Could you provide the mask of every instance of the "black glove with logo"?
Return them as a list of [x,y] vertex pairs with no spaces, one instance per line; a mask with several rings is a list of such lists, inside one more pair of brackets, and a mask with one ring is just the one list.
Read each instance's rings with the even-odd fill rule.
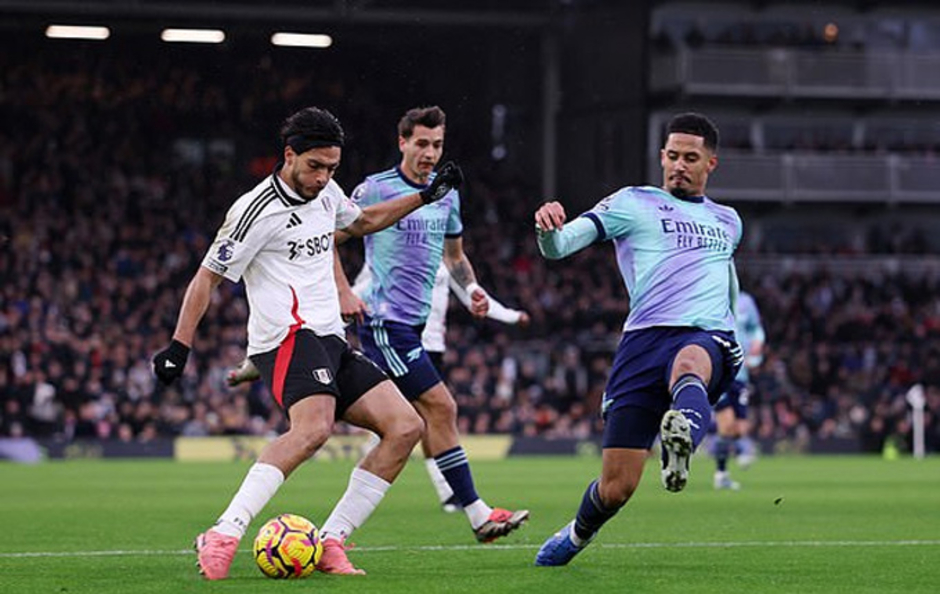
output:
[[190,348],[177,340],[173,340],[169,346],[155,355],[153,359],[153,371],[161,383],[168,386],[181,377],[187,361],[190,350]]
[[459,166],[451,160],[441,167],[436,176],[428,188],[421,191],[419,193],[424,204],[429,204],[437,201],[441,199],[449,192],[453,189],[457,189],[463,182],[463,175]]

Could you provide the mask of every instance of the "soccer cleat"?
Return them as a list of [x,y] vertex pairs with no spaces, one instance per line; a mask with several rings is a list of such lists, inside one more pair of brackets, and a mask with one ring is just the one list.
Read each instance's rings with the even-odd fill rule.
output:
[[260,378],[260,374],[255,366],[251,363],[250,359],[245,359],[237,368],[231,369],[226,373],[226,382],[229,387],[235,387],[243,383],[255,381]]
[[452,495],[446,500],[441,503],[442,510],[446,513],[454,513],[462,510],[463,508],[459,500],[456,495]]
[[740,484],[737,482],[732,480],[728,472],[716,471],[714,475],[714,488],[717,490],[729,490],[736,491],[740,489]]
[[535,566],[561,566],[566,565],[593,540],[594,536],[581,546],[575,545],[571,538],[571,534],[574,528],[574,521],[572,521],[546,540],[541,547],[536,557],[535,562]]
[[331,538],[323,540],[323,551],[319,561],[316,567],[317,571],[328,574],[345,575],[366,575],[364,570],[354,567],[347,557],[346,552],[347,548],[343,542],[337,539]]
[[474,530],[475,535],[477,540],[482,543],[489,543],[499,538],[507,535],[521,526],[529,517],[529,510],[521,510],[513,512],[505,509],[498,508],[494,508],[486,522]]
[[200,572],[207,580],[218,580],[226,578],[238,547],[239,539],[235,537],[222,534],[210,529],[196,537],[194,544],[197,554],[197,566]]
[[689,423],[686,417],[680,412],[676,410],[668,410],[662,419],[660,433],[662,452],[662,467],[661,476],[664,487],[670,492],[678,492],[684,489],[688,480],[689,466],[693,445]]
[[742,453],[736,457],[736,461],[739,467],[743,470],[748,469],[756,460],[756,455],[753,453]]

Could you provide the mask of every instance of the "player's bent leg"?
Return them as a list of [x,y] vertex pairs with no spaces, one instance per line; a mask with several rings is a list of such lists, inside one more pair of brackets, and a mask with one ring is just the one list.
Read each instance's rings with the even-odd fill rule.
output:
[[557,566],[566,565],[594,539],[602,526],[617,514],[623,505],[631,498],[639,483],[648,453],[647,449],[617,448],[605,448],[603,452],[603,466],[600,480],[592,482],[584,493],[576,518],[545,541],[536,556],[535,564],[539,566]]
[[426,444],[427,453],[434,457],[459,445],[459,436],[457,426],[457,419],[458,409],[456,401],[443,383],[439,382],[423,393],[411,403],[426,423],[425,434],[422,441]]
[[291,421],[289,430],[268,444],[259,455],[258,461],[275,466],[281,470],[286,478],[302,463],[314,455],[330,436],[333,429],[336,401],[334,395],[314,395],[300,400],[293,404],[288,411]]
[[509,534],[522,526],[530,518],[528,510],[512,510],[490,507],[477,494],[466,454],[460,445],[457,427],[457,404],[444,383],[440,382],[423,393],[412,403],[427,423],[425,438],[428,445],[428,451],[434,455],[434,459],[466,514],[478,542],[488,543]]
[[197,566],[204,577],[211,580],[224,579],[228,574],[240,541],[251,521],[274,495],[286,478],[300,464],[315,453],[329,436],[332,430],[335,406],[335,397],[318,395],[298,400],[290,409],[291,429],[266,446],[248,473],[238,491],[214,527],[197,536],[194,544],[197,554]]
[[387,380],[376,385],[349,407],[343,416],[344,420],[354,425],[370,430],[379,436],[379,442],[362,460],[360,467],[380,477],[389,482],[393,482],[404,466],[424,430],[424,422],[391,381]]
[[422,452],[425,459],[425,467],[432,484],[434,487],[441,505],[442,510],[446,513],[454,513],[463,509],[460,502],[437,465],[433,455],[430,452],[430,448],[428,444],[427,435],[426,431],[422,434],[421,445]]
[[715,448],[716,469],[712,484],[716,490],[736,490],[740,488],[739,484],[731,479],[727,466],[736,438],[737,422],[734,410],[731,406],[724,406],[719,402],[720,409],[715,413],[717,432]]
[[423,430],[423,422],[414,410],[402,396],[392,382],[385,380],[370,388],[344,412],[343,419],[350,423],[371,430],[380,437],[379,442],[363,459],[351,474],[347,490],[323,525],[322,531],[324,547],[317,569],[324,573],[342,575],[364,575],[365,571],[354,566],[346,555],[346,541],[353,531],[362,525],[381,502],[391,484],[401,471]]
[[665,413],[661,422],[660,431],[662,450],[662,467],[661,476],[664,487],[671,492],[679,492],[687,485],[691,455],[707,433],[711,418],[711,406],[708,395],[708,385],[713,371],[711,354],[703,347],[697,344],[688,344],[680,349],[673,360],[670,377],[671,409]]

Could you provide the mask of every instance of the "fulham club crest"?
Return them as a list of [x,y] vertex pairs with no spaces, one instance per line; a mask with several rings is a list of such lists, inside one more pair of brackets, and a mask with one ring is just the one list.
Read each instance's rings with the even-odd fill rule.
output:
[[332,380],[332,376],[330,370],[326,368],[313,369],[312,373],[313,377],[319,382],[323,384],[329,384]]

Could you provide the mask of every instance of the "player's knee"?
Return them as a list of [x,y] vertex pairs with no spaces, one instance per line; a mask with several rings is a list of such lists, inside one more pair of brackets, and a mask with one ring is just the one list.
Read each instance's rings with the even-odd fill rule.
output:
[[693,375],[701,379],[703,374],[701,369],[701,365],[694,359],[680,357],[673,363],[673,377],[680,378],[685,375]]
[[421,438],[424,431],[425,425],[423,419],[415,412],[411,410],[407,414],[403,414],[392,423],[384,438],[393,440],[401,444],[409,449],[413,448]]
[[299,447],[307,457],[312,456],[325,443],[332,433],[333,425],[333,421],[326,419],[315,419],[300,425],[299,424],[291,427],[290,431]]
[[454,398],[448,393],[432,400],[425,409],[428,413],[427,418],[428,423],[433,425],[442,424],[450,425],[456,422],[458,410],[457,404]]

